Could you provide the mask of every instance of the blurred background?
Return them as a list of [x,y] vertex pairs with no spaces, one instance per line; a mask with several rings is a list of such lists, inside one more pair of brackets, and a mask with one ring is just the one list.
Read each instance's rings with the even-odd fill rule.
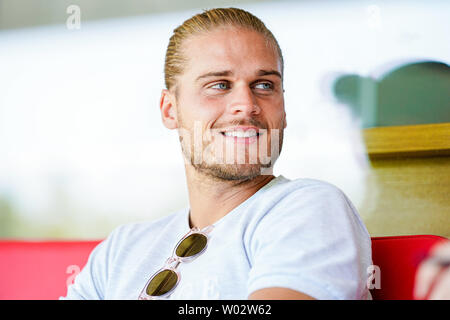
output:
[[114,227],[124,223],[153,220],[171,213],[188,205],[183,163],[176,133],[165,129],[161,123],[158,104],[161,90],[164,86],[163,71],[165,50],[172,31],[185,20],[203,9],[234,6],[247,10],[263,20],[278,40],[285,58],[285,95],[288,124],[283,151],[275,167],[275,173],[293,179],[304,177],[325,180],[341,188],[357,207],[372,236],[420,234],[450,235],[450,3],[446,1],[306,1],[266,1],[60,0],[0,0],[0,239],[96,239],[106,237]]

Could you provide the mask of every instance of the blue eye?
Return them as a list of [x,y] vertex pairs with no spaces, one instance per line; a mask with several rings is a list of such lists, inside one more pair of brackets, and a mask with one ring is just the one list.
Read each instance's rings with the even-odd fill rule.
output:
[[218,83],[210,87],[210,88],[222,90],[228,89],[228,84],[224,82],[219,82],[221,83]]
[[271,83],[267,82],[263,82],[256,84],[255,87],[256,88],[258,89],[269,90],[273,88],[273,85]]

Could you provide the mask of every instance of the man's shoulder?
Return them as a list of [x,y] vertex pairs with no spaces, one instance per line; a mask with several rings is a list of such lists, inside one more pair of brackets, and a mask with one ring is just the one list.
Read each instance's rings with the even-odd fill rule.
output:
[[269,209],[264,214],[264,218],[268,218],[266,224],[272,226],[276,223],[287,224],[297,223],[302,224],[307,220],[310,227],[316,223],[320,226],[324,220],[328,225],[332,224],[343,227],[356,226],[367,236],[368,232],[361,218],[357,209],[347,195],[337,186],[329,182],[316,179],[302,178],[290,180],[283,177],[268,190],[273,190],[273,197]]
[[[306,178],[302,178],[290,180],[283,177],[279,176],[276,183],[267,189],[267,195],[262,195],[269,208],[265,213],[268,217],[273,215],[280,216],[280,211],[285,215],[305,218],[309,216],[313,216],[317,218],[322,215],[328,219],[334,218],[339,220],[343,215],[356,217],[360,221],[359,213],[347,195],[337,186],[331,183],[322,180]],[[329,212],[333,212],[332,216]]]
[[281,175],[276,178],[277,182],[271,186],[268,190],[270,190],[270,193],[280,193],[285,195],[293,193],[299,194],[304,193],[311,194],[320,193],[343,194],[342,190],[334,184],[322,180],[307,178],[288,179]]

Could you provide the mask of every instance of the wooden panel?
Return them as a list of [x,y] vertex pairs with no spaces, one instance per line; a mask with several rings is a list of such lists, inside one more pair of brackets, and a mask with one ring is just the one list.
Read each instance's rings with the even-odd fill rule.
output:
[[450,237],[450,157],[428,157],[420,158],[380,159],[371,161],[372,168],[367,180],[367,190],[365,200],[359,210],[362,217],[371,235],[376,236],[407,235],[414,234],[431,234]]
[[446,156],[450,155],[450,123],[443,123],[439,124],[416,125],[408,126],[378,127],[363,130],[363,134],[370,159],[393,157],[403,157],[418,156],[422,157],[429,156]]

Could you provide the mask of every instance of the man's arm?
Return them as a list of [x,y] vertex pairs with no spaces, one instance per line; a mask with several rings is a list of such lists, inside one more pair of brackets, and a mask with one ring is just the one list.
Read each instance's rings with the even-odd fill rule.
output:
[[316,299],[308,295],[298,291],[286,288],[278,287],[272,287],[270,288],[265,288],[257,290],[250,294],[249,300],[316,300]]
[[274,206],[258,223],[251,236],[251,241],[248,248],[251,267],[249,272],[248,291],[247,297],[251,299],[320,299],[367,299],[369,293],[366,284],[366,269],[372,263],[371,258],[370,237],[352,204],[341,191],[332,185],[315,183],[292,191]]
[[60,297],[60,300],[101,300],[105,299],[105,290],[108,279],[108,267],[111,255],[111,252],[115,252],[115,248],[112,248],[115,242],[116,235],[123,226],[119,226],[111,232],[109,236],[94,248],[90,255],[88,260],[85,266],[75,279],[74,283],[68,287],[66,296]]

